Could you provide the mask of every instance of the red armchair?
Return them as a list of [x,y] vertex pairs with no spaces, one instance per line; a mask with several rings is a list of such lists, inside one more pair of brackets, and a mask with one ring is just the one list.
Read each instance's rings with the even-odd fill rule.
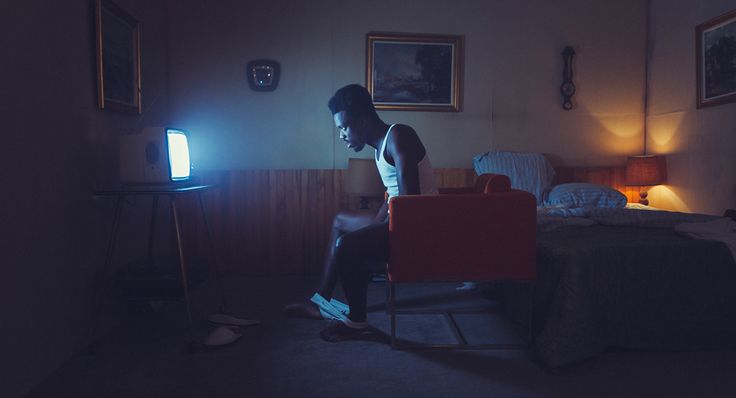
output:
[[[395,283],[410,282],[470,281],[496,281],[500,280],[529,281],[536,278],[536,200],[532,194],[510,188],[510,179],[504,175],[487,174],[479,176],[473,188],[442,189],[439,195],[400,196],[390,199],[389,233],[390,257],[387,268],[388,286],[388,299],[387,308],[391,318],[391,346],[396,349],[396,314],[409,312],[395,310]],[[452,347],[470,348],[459,333],[460,344]],[[451,347],[446,345],[424,345],[434,347]],[[492,348],[499,345],[486,345],[482,348]]]

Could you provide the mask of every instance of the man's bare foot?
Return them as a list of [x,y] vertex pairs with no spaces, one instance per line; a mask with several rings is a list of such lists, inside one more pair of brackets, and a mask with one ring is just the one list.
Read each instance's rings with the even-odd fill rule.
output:
[[293,303],[286,306],[283,310],[288,316],[293,317],[297,317],[322,320],[323,318],[321,314],[317,305],[310,301],[305,302]]
[[339,321],[335,321],[329,326],[325,328],[320,332],[320,336],[324,341],[331,342],[338,342],[350,340],[382,341],[381,336],[375,333],[374,329],[368,326],[359,328],[351,328],[344,323]]

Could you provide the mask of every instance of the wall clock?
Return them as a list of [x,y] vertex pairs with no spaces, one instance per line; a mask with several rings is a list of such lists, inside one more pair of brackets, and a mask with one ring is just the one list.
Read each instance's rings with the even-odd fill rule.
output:
[[273,91],[277,87],[280,75],[280,66],[276,61],[268,60],[252,60],[247,65],[247,78],[250,88],[255,91]]

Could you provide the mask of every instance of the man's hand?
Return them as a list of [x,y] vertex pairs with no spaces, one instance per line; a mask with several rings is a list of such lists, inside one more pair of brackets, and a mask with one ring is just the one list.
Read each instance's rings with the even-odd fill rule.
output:
[[388,215],[388,202],[384,201],[382,205],[379,209],[373,221],[373,223],[382,223],[387,221]]

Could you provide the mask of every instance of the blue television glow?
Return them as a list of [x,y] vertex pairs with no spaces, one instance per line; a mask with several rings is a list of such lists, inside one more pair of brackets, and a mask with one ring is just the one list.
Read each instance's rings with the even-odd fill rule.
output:
[[168,128],[166,131],[166,136],[170,175],[171,182],[187,180],[191,177],[191,166],[188,142],[187,133],[179,129]]

